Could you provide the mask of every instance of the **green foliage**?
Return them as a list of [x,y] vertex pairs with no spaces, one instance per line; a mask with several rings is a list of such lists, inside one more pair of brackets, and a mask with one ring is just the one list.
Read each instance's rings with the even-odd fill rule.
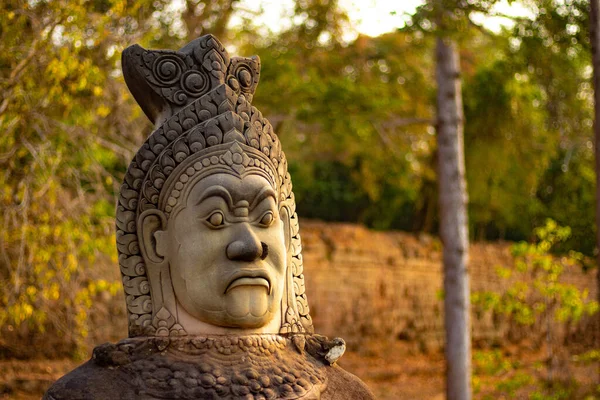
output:
[[[596,246],[595,241],[596,228],[594,224],[594,218],[589,217],[595,215],[595,177],[593,151],[590,140],[588,145],[577,147],[571,150],[561,151],[556,155],[544,173],[539,186],[537,197],[542,205],[544,214],[553,216],[558,224],[568,224],[572,229],[571,236],[563,242],[557,244],[556,249],[558,253],[567,253],[571,249],[575,249],[587,255],[592,255]],[[586,270],[592,266],[585,264]]]
[[569,387],[553,387],[550,392],[543,390],[539,390],[532,393],[529,398],[532,400],[564,400],[573,398],[573,388]]
[[498,349],[487,351],[482,350],[476,351],[473,354],[474,375],[501,375],[511,371],[518,367],[518,363],[513,363],[503,356],[502,351]]
[[298,203],[303,216],[359,222],[380,228],[400,227],[410,229],[421,182],[434,176],[430,163],[434,139],[432,135],[430,100],[433,95],[432,81],[427,78],[432,62],[429,52],[423,52],[423,46],[430,48],[430,41],[420,40],[411,34],[393,33],[376,38],[360,37],[353,43],[344,46],[335,43],[313,46],[309,52],[300,44],[293,46],[283,40],[249,48],[248,53],[257,52],[262,59],[261,85],[254,102],[275,125],[289,159]]
[[[316,41],[299,37],[300,27],[248,47],[248,53],[257,52],[264,61],[263,80],[255,102],[274,121],[290,160],[297,160],[293,177],[300,206],[304,215],[329,220],[359,221],[375,228],[435,231],[437,223],[437,191],[435,179],[435,143],[433,133],[434,78],[432,33],[439,29],[437,2],[427,2],[410,20],[406,29],[376,38],[359,37],[347,45],[335,40]],[[465,115],[465,153],[469,197],[470,231],[476,239],[501,239],[522,240],[532,237],[533,229],[548,217],[574,228],[571,238],[554,249],[560,253],[573,249],[592,255],[594,251],[595,220],[589,217],[594,208],[593,163],[591,140],[590,54],[587,39],[587,5],[580,1],[564,3],[547,0],[533,5],[534,18],[517,18],[513,29],[494,34],[473,23],[472,15],[491,12],[496,2],[442,2],[445,9],[444,33],[455,34],[461,45]],[[329,185],[335,199],[354,201],[351,207],[342,207],[343,212],[312,193],[322,193]],[[317,24],[326,37],[334,38],[339,25]],[[330,2],[328,12],[335,12],[335,4]]]
[[464,91],[466,120],[470,121],[465,128],[466,169],[469,186],[469,210],[475,236],[485,237],[491,227],[501,236],[515,231],[524,233],[532,231],[531,220],[522,215],[537,215],[541,207],[532,190],[538,186],[543,172],[548,166],[556,145],[555,140],[545,129],[539,129],[544,125],[545,112],[541,109],[542,95],[539,87],[521,76],[508,61],[498,59],[490,65],[481,67],[466,82]]
[[[473,386],[478,398],[493,400],[499,398],[524,399],[573,399],[577,398],[586,399],[596,399],[594,388],[591,382],[584,384],[569,378],[547,380],[541,377],[538,372],[543,369],[543,361],[531,361],[532,354],[527,355],[530,360],[524,361],[521,355],[505,355],[501,350],[495,349],[493,350],[481,350],[473,352]],[[597,362],[592,352],[588,352],[575,362]]]
[[538,241],[534,243],[521,242],[514,245],[511,251],[515,261],[513,266],[496,268],[499,277],[509,282],[507,289],[501,293],[489,291],[473,293],[472,302],[475,306],[506,315],[519,324],[532,325],[542,318],[550,317],[559,322],[577,322],[585,315],[592,315],[598,312],[598,303],[594,300],[588,299],[589,292],[567,283],[562,278],[565,271],[570,268],[580,268],[580,261],[584,258],[580,253],[572,252],[568,255],[559,257],[553,255],[551,251],[557,245],[567,240],[571,234],[570,227],[561,227],[554,221],[549,219],[544,226],[533,229]]
[[518,390],[532,383],[533,379],[529,374],[521,372],[517,372],[515,375],[509,378],[502,381],[497,385],[497,390],[500,392],[510,397],[508,398],[515,398],[515,395]]
[[114,230],[114,201],[120,176],[132,151],[121,143],[135,140],[146,125],[139,121],[117,71],[120,50],[130,41],[143,39],[136,31],[134,18],[149,18],[151,13],[148,1],[128,2],[45,1],[25,2],[7,1],[0,4],[0,131],[0,201],[2,229],[0,233],[0,338],[0,349],[9,348],[19,354],[17,338],[31,338],[46,331],[64,338],[71,352],[82,353],[89,330],[90,304],[99,291],[115,295],[121,283],[102,280],[95,272],[96,263],[116,262]]
[[[472,22],[472,15],[489,12],[497,2],[426,2],[403,29],[373,38],[360,35],[349,44],[340,39],[350,21],[336,1],[296,0],[291,27],[277,34],[256,24],[253,14],[234,1],[186,1],[179,9],[166,0],[26,1],[7,0],[0,5],[0,219],[0,349],[9,327],[25,336],[44,330],[69,333],[75,348],[82,348],[90,315],[87,307],[102,285],[95,265],[115,261],[113,226],[115,195],[126,166],[151,127],[124,87],[119,64],[120,52],[133,42],[155,48],[177,48],[198,35],[213,32],[226,42],[235,39],[238,55],[259,54],[262,60],[261,84],[253,103],[271,120],[288,156],[300,216],[339,221],[361,222],[375,228],[436,231],[437,201],[434,102],[434,33],[440,29],[460,42],[465,106],[465,152],[469,193],[470,232],[478,239],[525,239],[545,232],[533,229],[548,217],[573,229],[568,236],[565,232],[515,247],[517,265],[497,269],[500,276],[514,283],[506,293],[480,293],[473,296],[485,308],[499,311],[526,325],[548,315],[563,321],[574,321],[598,307],[583,294],[559,279],[567,268],[578,268],[587,258],[571,250],[594,254],[594,172],[591,133],[592,112],[587,0],[523,2],[533,7],[534,18],[516,18],[514,27],[495,34]],[[113,293],[118,284],[112,281],[101,292]],[[518,283],[533,275],[534,285]],[[244,23],[230,25],[232,15]]]
[[548,136],[553,138],[554,150],[548,154],[550,162],[543,168],[538,169],[540,178],[538,185],[529,187],[540,208],[533,218],[534,224],[541,224],[547,216],[573,228],[571,238],[556,249],[563,252],[572,248],[591,256],[594,251],[595,228],[593,215],[595,197],[593,180],[592,129],[592,118],[593,112],[589,39],[589,2],[582,0],[564,2],[545,0],[535,2],[537,12],[534,18],[518,20],[512,32],[511,57],[514,66],[520,65],[519,74],[538,87],[543,96],[539,105],[546,115],[544,123],[538,129],[546,131]]
[[[425,1],[422,5],[418,7],[415,13],[407,22],[407,30],[418,31],[427,34],[432,34],[450,38],[461,41],[467,39],[473,27],[484,29],[474,21],[473,15],[494,15],[494,6],[501,2],[497,0],[461,1],[451,0],[437,0],[435,1]],[[509,0],[510,5],[515,0]]]
[[[471,299],[476,310],[491,310],[495,313],[506,316],[517,324],[531,327],[531,335],[535,332],[539,339],[544,340],[550,356],[548,367],[548,379],[552,380],[552,364],[555,348],[563,345],[555,343],[555,324],[562,324],[568,330],[569,326],[577,322],[584,316],[591,316],[598,312],[598,302],[589,298],[589,291],[565,282],[564,275],[569,268],[580,268],[583,255],[572,251],[568,255],[558,256],[552,254],[553,248],[567,240],[571,235],[571,227],[562,227],[552,220],[548,219],[545,225],[534,229],[537,240],[533,243],[521,242],[513,245],[511,251],[514,258],[514,265],[505,267],[496,267],[497,274],[505,283],[505,289],[499,292],[489,291],[473,293]],[[569,398],[572,389],[566,388],[564,393],[556,389],[552,398]],[[514,393],[513,389],[506,387],[507,394]]]
[[573,357],[574,361],[584,363],[591,363],[600,362],[600,350],[596,349],[592,349],[582,354],[577,355]]

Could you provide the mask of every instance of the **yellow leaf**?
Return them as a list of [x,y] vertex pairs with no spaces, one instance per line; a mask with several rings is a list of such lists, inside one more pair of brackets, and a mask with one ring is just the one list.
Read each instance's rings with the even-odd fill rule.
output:
[[110,108],[104,105],[102,105],[98,107],[96,111],[97,113],[100,117],[105,117],[109,115],[111,110],[110,109]]
[[28,286],[26,290],[26,293],[31,297],[35,296],[36,292],[37,294],[37,289],[33,286]]

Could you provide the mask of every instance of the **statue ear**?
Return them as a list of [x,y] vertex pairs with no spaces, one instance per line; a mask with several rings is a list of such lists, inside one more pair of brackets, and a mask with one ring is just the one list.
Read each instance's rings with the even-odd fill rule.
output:
[[292,234],[291,227],[290,213],[288,208],[285,206],[280,207],[280,217],[283,224],[284,236],[286,251],[289,252],[290,248]]
[[138,236],[143,257],[148,263],[159,264],[163,262],[166,255],[166,240],[165,233],[167,222],[165,213],[156,209],[151,209],[143,212],[138,218]]

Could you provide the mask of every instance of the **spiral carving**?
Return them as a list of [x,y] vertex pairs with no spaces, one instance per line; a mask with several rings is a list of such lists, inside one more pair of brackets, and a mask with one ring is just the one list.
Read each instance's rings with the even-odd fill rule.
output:
[[121,235],[117,235],[117,246],[120,253],[126,254],[130,255],[139,253],[138,241],[137,240],[137,235],[133,234],[123,234]]
[[146,269],[144,264],[142,263],[144,262],[138,262],[135,266],[135,273],[139,275],[143,275],[146,273]]
[[299,275],[294,277],[294,282],[295,292],[297,296],[303,295],[305,292],[305,286],[303,273]]
[[160,155],[166,146],[168,146],[169,142],[163,135],[151,135],[148,140],[148,143],[150,148],[155,155]]
[[130,186],[134,191],[139,189],[142,183],[145,176],[144,172],[138,168],[134,161],[130,166],[127,174],[125,178],[124,183]]
[[228,71],[227,83],[237,94],[251,102],[259,80],[260,68],[260,63],[257,57],[248,58],[240,57],[235,57],[231,59]]
[[138,289],[141,294],[148,294],[150,291],[150,285],[147,279],[142,279],[138,284]]
[[173,158],[173,154],[171,150],[167,150],[161,157],[161,165],[163,166],[163,170],[165,175],[166,176],[170,175],[173,170],[176,166],[177,164]]
[[123,211],[123,213],[121,214],[119,219],[117,219],[116,224],[117,224],[117,228],[124,231],[130,231],[128,232],[134,231],[136,226],[135,223],[135,213],[132,211]]
[[134,256],[128,257],[122,254],[119,258],[120,267],[122,274],[132,277],[142,275],[140,272],[139,274],[140,268],[137,266],[141,264],[143,269],[143,259],[139,256]]
[[151,182],[147,181],[143,188],[143,193],[145,198],[150,202],[154,204],[158,203],[159,192],[152,184]]
[[150,291],[150,287],[147,279],[143,276],[132,278],[126,275],[123,279],[123,283],[125,290],[126,294],[138,296],[148,294]]
[[[152,334],[152,329],[151,322],[152,318],[150,313],[145,313],[147,314],[142,314],[138,316],[139,317],[135,319],[135,324],[141,327],[142,327],[146,328],[144,330],[146,334]],[[152,305],[150,301],[150,309]]]
[[174,140],[179,137],[183,130],[182,126],[179,123],[178,118],[173,118],[169,120],[163,125],[163,129],[166,137],[169,141],[170,142]]
[[149,295],[143,295],[138,297],[132,298],[133,294],[127,297],[132,299],[128,302],[128,307],[129,311],[135,314],[141,314],[150,313],[152,310],[152,303],[151,299]]
[[190,154],[190,152],[188,147],[183,139],[179,139],[174,143],[173,148],[174,158],[177,163],[180,163],[187,158]]
[[[123,187],[122,185],[121,190],[121,191],[122,195],[119,199],[119,202],[124,209],[131,210],[135,210],[137,206],[138,202],[137,196],[139,192],[135,191],[136,197],[131,197],[127,196],[132,192],[134,192],[134,191],[129,189],[128,187]],[[124,195],[122,192],[126,192]]]
[[296,304],[300,315],[303,316],[308,314],[308,307],[305,301],[297,300]]
[[245,136],[247,141],[250,146],[256,149],[259,149],[259,136],[255,128],[250,124],[246,124],[248,125],[245,131]]
[[216,116],[218,112],[218,104],[223,101],[230,95],[224,86],[217,88],[214,92],[214,96],[207,96],[201,97],[197,103],[195,104],[196,112],[199,118],[199,123],[207,120],[214,116]]
[[185,68],[183,60],[173,54],[166,54],[156,58],[152,66],[153,75],[159,85],[164,86],[172,85],[178,81]]
[[217,125],[217,121],[210,121],[207,125],[204,131],[204,134],[206,138],[206,143],[210,146],[214,146],[220,143],[223,137],[223,133]]
[[265,134],[261,134],[263,135],[260,135],[260,150],[268,157],[270,154],[270,144],[268,139]]
[[189,130],[191,129],[198,124],[198,117],[193,109],[194,108],[187,108],[183,110],[183,111],[181,119],[182,120],[181,125],[182,126],[184,130]]
[[298,257],[293,257],[292,260],[292,272],[294,276],[299,276],[303,271],[303,267],[301,259],[297,258]]
[[156,154],[152,150],[148,143],[144,143],[136,155],[136,159],[135,160],[140,167],[143,171],[147,171],[150,166],[156,157]]
[[200,71],[191,70],[184,73],[181,78],[181,85],[183,90],[188,94],[194,97],[198,97],[206,93],[210,88],[210,81],[208,76]]
[[241,87],[241,89],[247,89],[251,87],[252,83],[252,73],[248,67],[244,65],[240,67],[236,73],[236,76],[239,83]]
[[195,153],[205,148],[206,146],[206,142],[204,136],[199,128],[194,128],[188,135],[188,141],[190,148],[191,151]]
[[153,183],[156,189],[160,190],[163,186],[166,179],[166,177],[162,171],[162,169],[160,165],[159,164],[155,164],[152,168],[149,173],[150,179]]
[[172,98],[174,103],[181,106],[181,105],[185,105],[188,99],[188,96],[185,91],[181,90],[177,90],[179,91],[176,91]]

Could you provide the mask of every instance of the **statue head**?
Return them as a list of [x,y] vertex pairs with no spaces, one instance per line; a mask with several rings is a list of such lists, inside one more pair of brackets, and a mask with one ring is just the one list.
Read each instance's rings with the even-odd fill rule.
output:
[[155,124],[155,129],[138,151],[128,169],[121,188],[117,210],[117,243],[129,318],[129,336],[155,335],[160,336],[192,334],[313,332],[304,289],[300,239],[290,178],[284,153],[270,123],[251,103],[259,79],[260,63],[258,58],[229,57],[221,43],[213,36],[207,35],[193,41],[178,51],[146,50],[137,45],[126,48],[121,59],[127,85],[144,112]]

